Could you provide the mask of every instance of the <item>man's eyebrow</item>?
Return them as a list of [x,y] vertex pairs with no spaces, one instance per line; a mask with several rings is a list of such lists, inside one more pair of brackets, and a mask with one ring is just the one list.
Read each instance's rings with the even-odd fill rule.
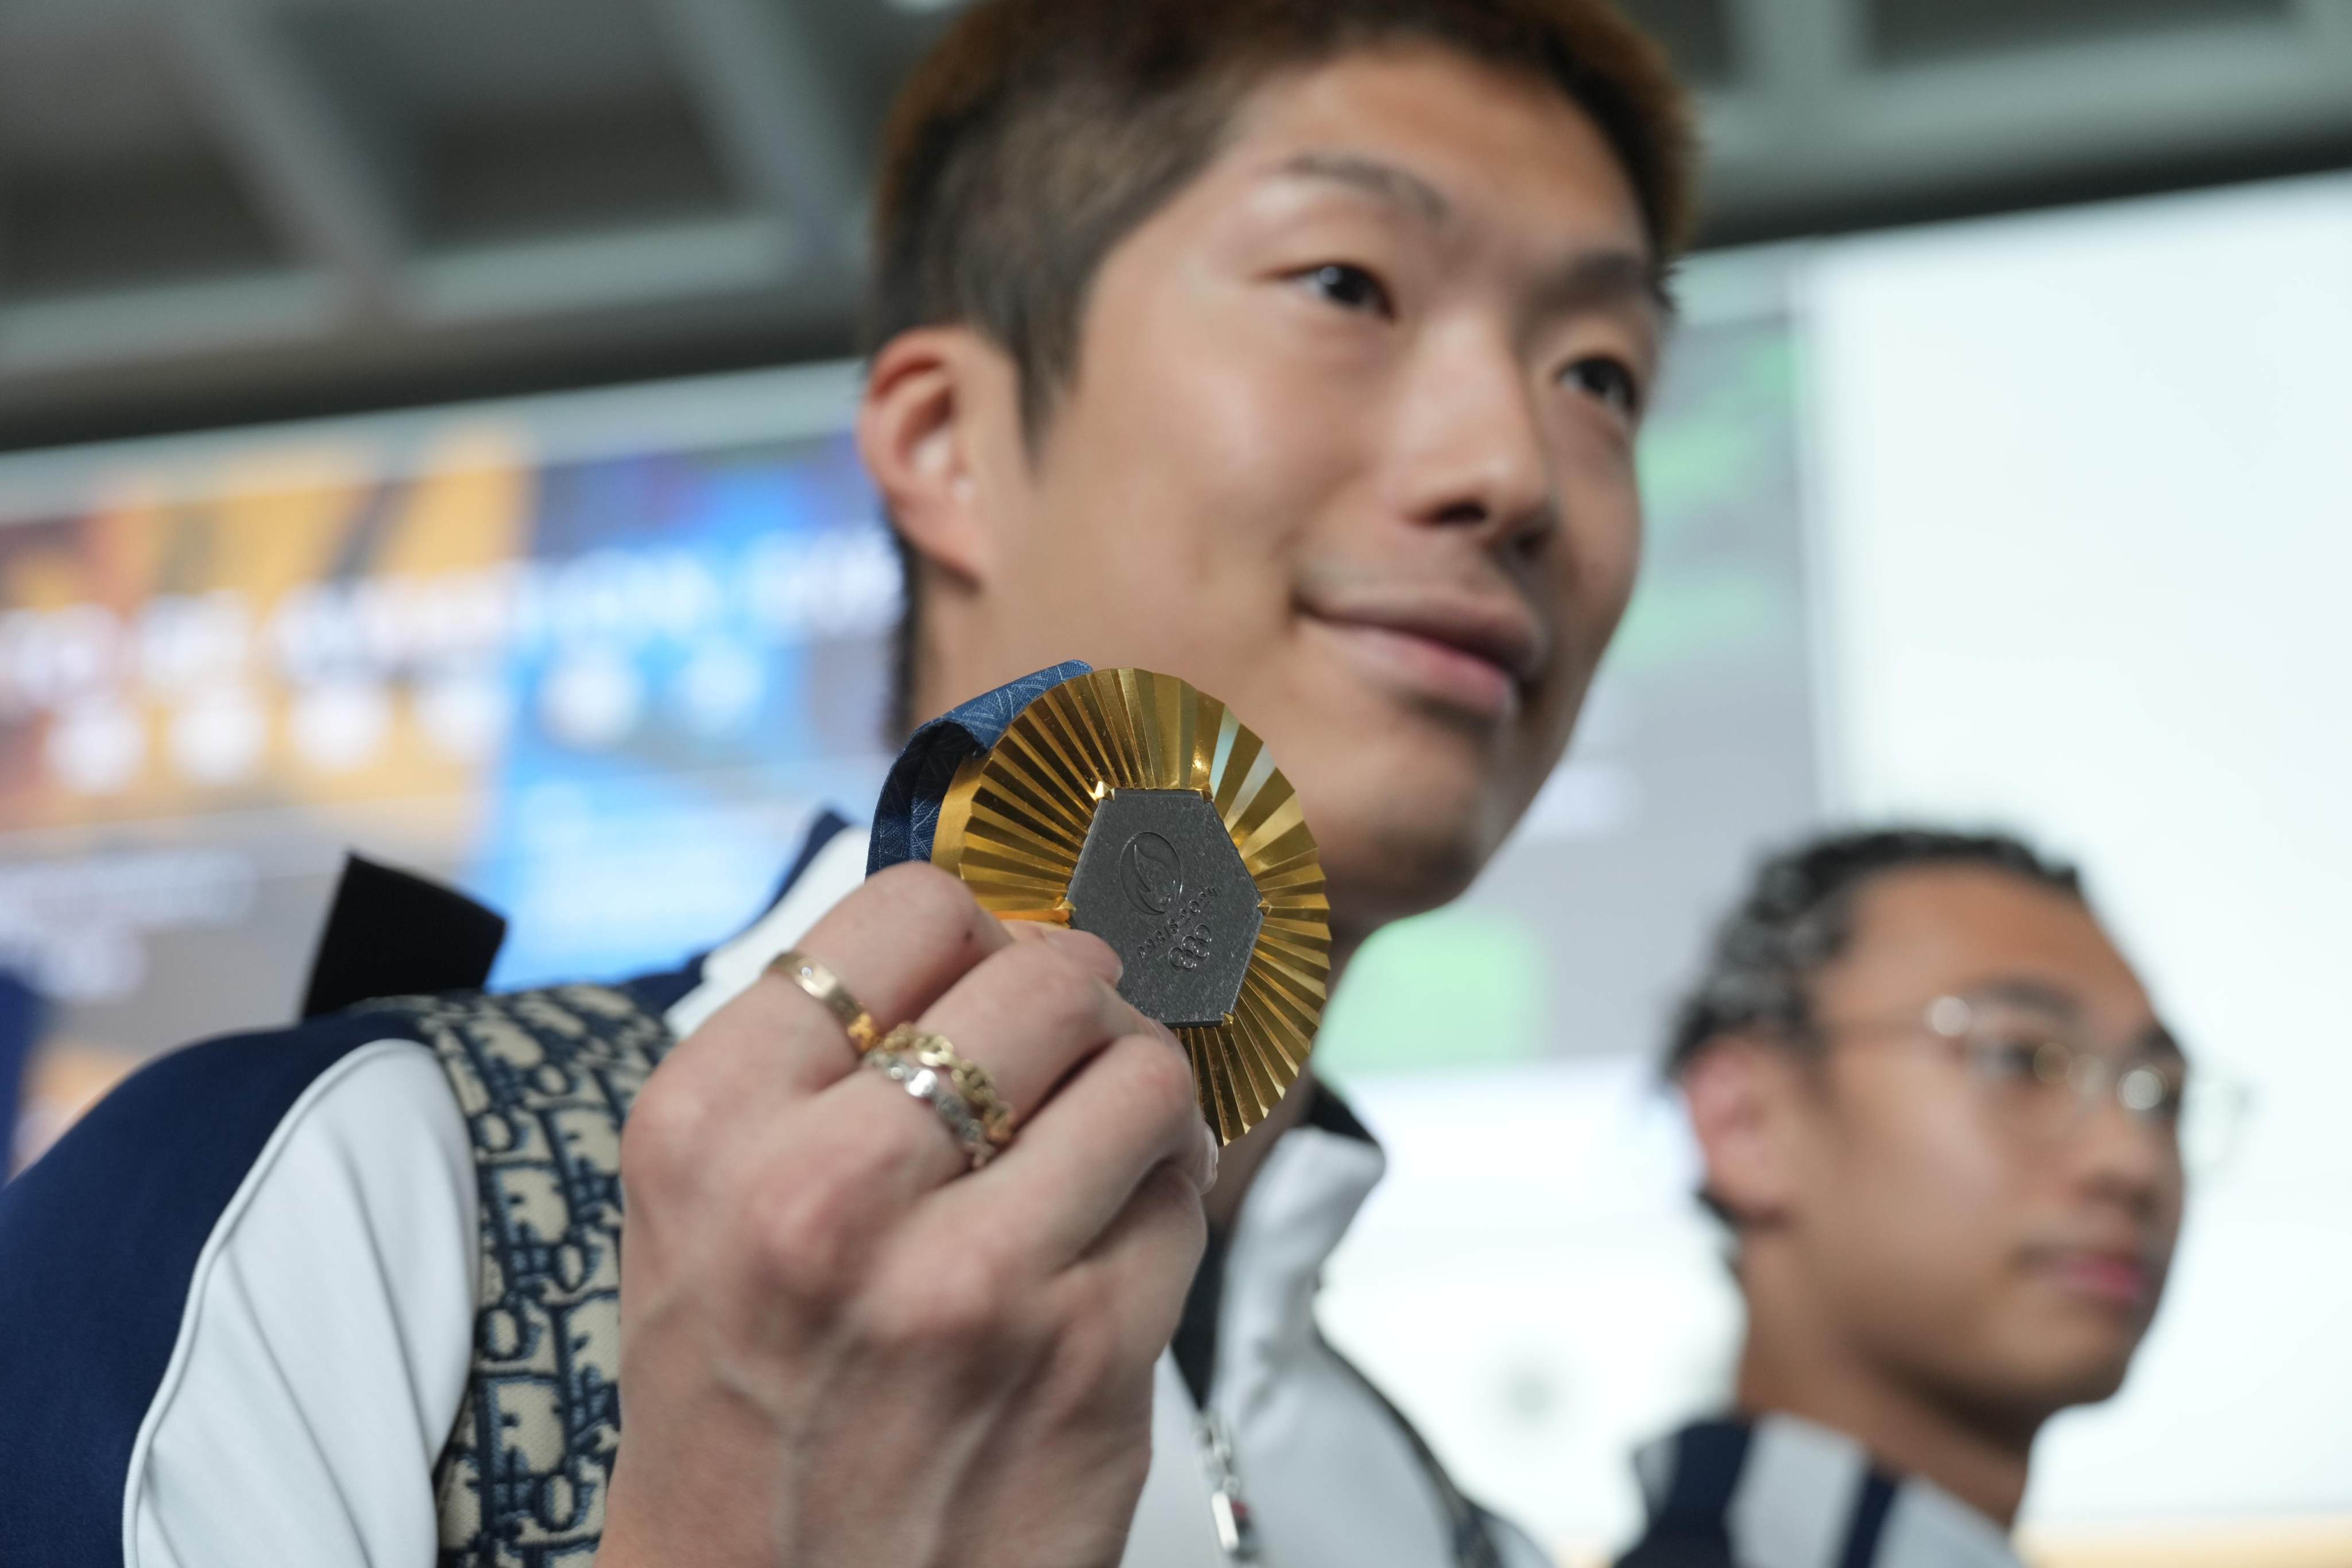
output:
[[[2071,1022],[2080,1019],[2084,1010],[2076,996],[2046,981],[2022,977],[1997,978],[1968,988],[1963,998],[2000,1001],[2032,1009]],[[2188,1052],[2168,1025],[2160,1019],[2150,1022],[2131,1039],[2129,1055],[2141,1058],[2168,1058],[2187,1062]]]
[[[1572,308],[1640,296],[1664,319],[1672,320],[1677,313],[1667,271],[1653,256],[1631,251],[1607,250],[1579,256],[1559,270],[1544,292],[1544,304],[1554,308]],[[1454,207],[1441,190],[1423,177],[1399,166],[1360,153],[1309,150],[1291,156],[1274,171],[1281,176],[1336,182],[1411,212],[1433,226],[1443,226],[1451,220]]]
[[2045,981],[2025,977],[1994,978],[1972,987],[1964,995],[1968,998],[2029,1007],[2070,1019],[2079,1016],[2083,1009],[2074,995]]
[[1285,176],[1336,182],[1412,212],[1433,226],[1443,226],[1450,218],[1453,207],[1442,192],[1423,178],[1400,167],[1362,154],[1309,151],[1294,155],[1275,171]]
[[1590,252],[1574,257],[1553,276],[1542,293],[1542,303],[1551,310],[1570,310],[1638,298],[1664,320],[1672,321],[1677,313],[1666,274],[1646,254],[1619,249]]

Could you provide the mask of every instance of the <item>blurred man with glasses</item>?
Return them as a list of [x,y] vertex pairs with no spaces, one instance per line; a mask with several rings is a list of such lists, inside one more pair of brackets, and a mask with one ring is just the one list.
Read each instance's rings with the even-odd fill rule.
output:
[[2012,839],[1905,831],[1829,838],[1770,860],[1715,939],[1706,972],[1681,1012],[1667,1069],[1683,1088],[1706,1165],[1702,1200],[1730,1227],[1748,1319],[1732,1417],[1694,1424],[1638,1457],[1651,1524],[1622,1568],[1736,1563],[1745,1568],[1994,1568],[2017,1563],[2010,1540],[2037,1432],[2057,1412],[2115,1394],[2159,1302],[2181,1218],[2187,1166],[2213,1153],[2236,1109],[2232,1091],[2192,1072],[2142,985],[2085,902],[2077,874]]

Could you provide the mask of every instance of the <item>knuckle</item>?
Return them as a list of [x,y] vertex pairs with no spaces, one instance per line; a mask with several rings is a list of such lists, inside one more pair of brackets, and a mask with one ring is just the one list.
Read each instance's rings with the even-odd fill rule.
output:
[[691,1152],[702,1144],[709,1111],[698,1092],[679,1075],[656,1072],[641,1088],[623,1124],[620,1144],[621,1170],[633,1184],[651,1184],[656,1190],[677,1179],[688,1166]]
[[863,1206],[850,1184],[826,1178],[819,1172],[814,1179],[772,1179],[752,1201],[746,1216],[747,1252],[760,1283],[782,1300],[825,1313],[851,1292],[863,1244]]
[[1122,1043],[1118,1060],[1111,1063],[1140,1114],[1156,1127],[1185,1123],[1198,1114],[1192,1069],[1186,1055],[1157,1040],[1133,1036]]
[[900,1270],[866,1303],[866,1336],[885,1353],[990,1360],[1003,1358],[1020,1338],[1019,1293],[1007,1263],[985,1247],[965,1247],[918,1269]]
[[[1189,1280],[1198,1268],[1208,1245],[1208,1225],[1202,1199],[1189,1176],[1172,1164],[1161,1164],[1148,1175],[1132,1199],[1144,1241],[1135,1266],[1139,1278],[1176,1277]],[[1165,1326],[1171,1334],[1176,1327],[1172,1314]]]
[[1030,943],[1006,949],[999,959],[1005,962],[1004,982],[1036,1022],[1059,1031],[1077,1028],[1092,1020],[1099,1013],[1103,982],[1066,955],[1044,944]]
[[1194,1264],[1205,1249],[1207,1232],[1205,1212],[1198,1191],[1182,1170],[1168,1163],[1155,1167],[1139,1186],[1136,1201],[1145,1207],[1157,1244],[1176,1249],[1179,1255],[1189,1252]]
[[976,903],[959,878],[940,868],[923,862],[906,862],[883,871],[865,883],[870,896],[887,904],[895,917],[918,924],[925,932],[969,924]]
[[1145,1176],[1129,1199],[1129,1207],[1145,1240],[1145,1249],[1139,1250],[1133,1267],[1146,1273],[1188,1260],[1195,1265],[1207,1242],[1207,1225],[1201,1197],[1188,1176],[1175,1165],[1162,1162]]

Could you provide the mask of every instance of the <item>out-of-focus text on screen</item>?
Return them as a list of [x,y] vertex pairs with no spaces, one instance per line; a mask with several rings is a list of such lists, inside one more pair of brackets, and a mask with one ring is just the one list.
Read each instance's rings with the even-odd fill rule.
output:
[[845,428],[855,375],[831,368],[0,461],[0,957],[58,1002],[60,1042],[137,1056],[217,1030],[281,1021],[295,1001],[328,891],[349,847],[459,881],[513,920],[499,977],[506,983],[638,970],[682,958],[760,910],[811,807],[867,798],[878,775],[886,645],[898,605],[897,567]]

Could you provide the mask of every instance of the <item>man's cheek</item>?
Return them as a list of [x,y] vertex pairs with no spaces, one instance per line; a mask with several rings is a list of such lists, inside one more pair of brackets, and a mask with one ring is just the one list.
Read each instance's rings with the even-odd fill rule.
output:
[[1637,553],[1615,545],[1607,550],[1563,550],[1549,589],[1549,601],[1541,607],[1559,642],[1555,659],[1561,675],[1580,679],[1590,675],[1620,627],[1635,587]]
[[1621,622],[1636,587],[1640,555],[1638,538],[1615,540],[1591,564],[1587,577],[1591,603],[1585,607],[1587,617],[1598,629],[1601,640],[1604,643]]

